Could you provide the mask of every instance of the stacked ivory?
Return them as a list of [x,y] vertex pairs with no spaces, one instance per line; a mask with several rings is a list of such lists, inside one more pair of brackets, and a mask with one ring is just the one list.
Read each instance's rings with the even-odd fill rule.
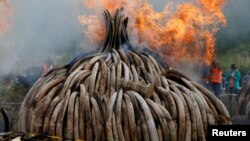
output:
[[248,84],[244,86],[240,92],[238,101],[237,114],[240,115],[246,115],[249,121],[250,119],[250,83],[248,83]]
[[147,54],[136,51],[132,48],[124,49],[125,44],[129,46],[128,36],[126,30],[128,19],[123,17],[122,10],[118,10],[113,18],[108,11],[104,12],[107,28],[107,34],[105,42],[102,48],[97,52],[91,54],[78,57],[69,64],[61,68],[54,69],[36,82],[27,95],[23,102],[19,116],[18,130],[22,132],[35,133],[44,133],[70,139],[95,140],[125,140],[166,141],[171,140],[176,141],[193,140],[206,140],[206,133],[208,125],[215,124],[231,124],[230,117],[224,105],[209,91],[200,85],[192,81],[177,71],[170,70],[152,56]]

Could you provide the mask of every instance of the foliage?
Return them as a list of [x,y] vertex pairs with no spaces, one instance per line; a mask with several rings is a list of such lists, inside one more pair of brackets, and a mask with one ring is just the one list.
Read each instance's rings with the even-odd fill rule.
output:
[[[0,103],[0,107],[4,107],[7,112],[7,114],[12,122],[12,125],[14,128],[17,121],[18,115],[20,109],[20,105],[24,98],[28,90],[22,84],[18,83],[13,83],[0,82],[0,102],[4,102],[2,103]],[[0,121],[0,132],[3,131],[3,120],[1,116]]]
[[221,66],[222,66],[223,72],[225,72],[230,69],[231,64],[235,63],[240,71],[242,75],[242,76],[246,74],[249,70],[250,72],[250,43],[239,43],[233,47],[229,48],[226,48],[222,50],[217,53],[217,59]]
[[6,86],[3,86],[0,92],[0,97],[1,101],[8,102],[21,102],[24,98],[27,91],[22,84],[16,83],[18,84],[11,84],[8,86],[4,85]]

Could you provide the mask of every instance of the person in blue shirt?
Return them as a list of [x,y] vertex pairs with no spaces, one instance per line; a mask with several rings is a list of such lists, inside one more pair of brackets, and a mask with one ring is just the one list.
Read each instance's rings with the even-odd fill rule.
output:
[[241,76],[240,72],[237,68],[235,64],[232,64],[231,67],[231,69],[227,72],[226,77],[227,83],[228,81],[229,93],[232,94],[237,94],[239,92],[240,88],[240,82]]

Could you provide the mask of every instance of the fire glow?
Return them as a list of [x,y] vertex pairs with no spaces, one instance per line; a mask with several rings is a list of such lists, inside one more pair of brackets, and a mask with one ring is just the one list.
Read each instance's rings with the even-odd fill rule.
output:
[[0,37],[6,32],[10,30],[11,28],[11,19],[13,12],[13,8],[9,0],[0,0]]
[[[128,29],[132,42],[136,46],[146,46],[156,51],[168,60],[173,60],[173,62],[177,62],[187,60],[207,63],[209,65],[214,58],[215,50],[215,41],[216,43],[215,35],[221,25],[222,26],[226,24],[226,19],[223,13],[223,8],[226,3],[226,0],[192,0],[186,1],[176,4],[170,1],[165,5],[163,10],[159,12],[154,9],[150,3],[145,0],[136,0],[132,1],[126,0],[119,0],[115,1],[109,0],[84,0],[84,7],[91,9],[96,13],[100,13],[101,10],[107,9],[114,13],[117,8],[124,7],[124,13],[129,16],[129,22]],[[96,14],[89,16],[82,15],[78,17],[81,24],[87,27],[86,32],[93,42],[104,41],[105,31],[105,26],[101,16]]]

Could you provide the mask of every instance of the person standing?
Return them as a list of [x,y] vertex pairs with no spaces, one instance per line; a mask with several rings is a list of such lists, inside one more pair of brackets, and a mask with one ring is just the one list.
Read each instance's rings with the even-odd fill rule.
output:
[[212,90],[217,97],[219,97],[221,91],[220,87],[221,89],[222,76],[222,72],[221,68],[217,62],[212,62],[209,75],[209,79],[211,87]]
[[226,77],[227,82],[228,80],[229,92],[231,94],[237,94],[239,92],[240,88],[240,82],[241,76],[240,72],[237,68],[235,64],[232,64],[231,67],[231,69],[227,72]]

